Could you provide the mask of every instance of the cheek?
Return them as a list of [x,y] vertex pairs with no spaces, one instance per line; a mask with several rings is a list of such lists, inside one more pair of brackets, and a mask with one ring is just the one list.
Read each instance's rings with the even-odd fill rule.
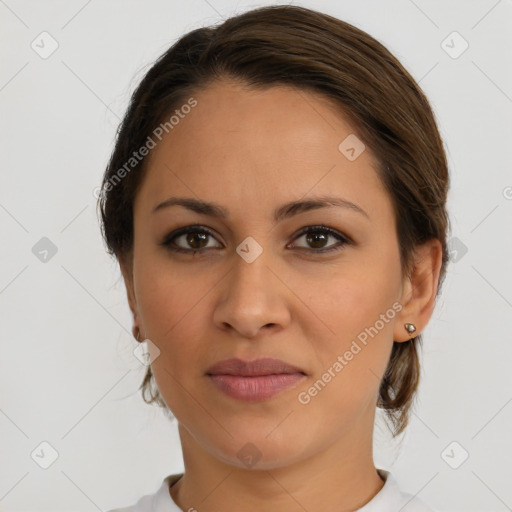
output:
[[[354,338],[378,321],[381,315],[385,315],[399,296],[399,275],[392,266],[385,267],[382,262],[373,261],[357,257],[358,261],[346,262],[338,270],[328,271],[320,275],[316,275],[315,279],[308,277],[296,282],[303,288],[299,293],[308,298],[304,302],[329,329],[324,329],[323,338],[331,340],[334,345]],[[387,331],[392,329],[391,322],[387,323],[383,327],[379,321],[380,329]],[[314,281],[315,287],[311,286]]]
[[318,403],[325,401],[336,402],[335,410],[348,410],[352,406],[356,408],[361,401],[372,401],[376,396],[381,378],[387,366],[393,343],[393,332],[396,313],[399,284],[399,268],[384,265],[381,261],[361,262],[352,266],[346,265],[342,274],[334,275],[314,292],[309,291],[308,298],[310,307],[330,330],[324,327],[313,333],[317,362],[314,382],[319,384],[307,394],[324,398],[312,400]]
[[197,278],[197,273],[173,266],[152,256],[145,259],[142,253],[134,268],[135,286],[141,321],[146,329],[146,335],[160,350],[158,357],[152,361],[152,372],[160,392],[168,406],[179,415],[180,411],[190,405],[190,398],[183,389],[191,390],[191,383],[203,378],[204,354],[212,355],[211,338],[206,333],[211,332],[207,325],[211,318],[205,308],[208,302],[208,293],[215,285],[216,281],[212,275],[206,272],[201,274],[201,279]]
[[203,377],[200,371],[202,367],[201,362],[198,356],[205,350],[199,342],[204,336],[198,322],[190,314],[183,316],[181,308],[174,314],[168,314],[168,309],[160,310],[162,316],[158,316],[158,310],[152,309],[149,304],[146,316],[151,332],[151,339],[159,348],[158,356],[152,361],[151,366],[153,377],[160,394],[167,405],[179,421],[183,421],[190,416],[189,410],[192,405],[196,403],[193,384]]
[[198,310],[201,306],[201,300],[208,290],[211,290],[215,283],[211,276],[206,273],[202,273],[202,279],[198,282],[196,274],[183,266],[173,265],[163,257],[142,253],[136,262],[134,268],[135,290],[142,322],[149,330],[148,334],[165,345],[170,340],[178,338],[176,333],[184,329],[192,329],[199,324]]

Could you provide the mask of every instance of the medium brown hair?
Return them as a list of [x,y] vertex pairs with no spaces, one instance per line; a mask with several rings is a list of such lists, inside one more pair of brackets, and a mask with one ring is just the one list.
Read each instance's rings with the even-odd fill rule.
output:
[[[362,30],[326,14],[302,7],[284,5],[258,8],[230,18],[220,24],[191,31],[176,41],[151,67],[133,94],[126,114],[118,130],[116,143],[105,172],[98,204],[101,210],[102,232],[109,253],[119,258],[131,254],[133,246],[133,204],[137,189],[143,179],[147,157],[138,162],[119,180],[119,170],[131,159],[133,151],[143,146],[156,127],[192,95],[218,79],[233,79],[253,87],[264,88],[282,84],[318,93],[327,98],[347,116],[358,136],[373,153],[378,161],[378,173],[392,201],[400,250],[400,259],[403,276],[411,274],[415,246],[435,237],[441,242],[443,251],[437,294],[444,280],[448,256],[446,237],[449,223],[446,207],[449,179],[445,152],[429,102],[416,82],[393,55],[380,43]],[[421,345],[421,334],[406,342],[394,342],[389,362],[380,385],[377,406],[384,410],[395,437],[407,426],[409,412],[419,383],[420,369],[417,345]],[[167,407],[161,396],[148,366],[141,388],[144,401]]]

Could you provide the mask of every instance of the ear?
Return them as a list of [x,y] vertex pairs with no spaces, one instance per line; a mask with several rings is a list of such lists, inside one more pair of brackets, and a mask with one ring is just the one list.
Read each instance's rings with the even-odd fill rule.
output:
[[131,251],[130,253],[119,257],[119,262],[126,289],[129,306],[133,316],[133,320],[132,333],[135,339],[140,331],[139,318],[137,304],[135,296],[133,278],[133,256]]
[[[414,255],[414,264],[410,274],[404,281],[401,300],[402,310],[398,313],[394,331],[394,341],[399,342],[407,341],[421,333],[429,322],[434,308],[442,260],[442,246],[440,241],[434,238],[416,247]],[[408,333],[404,326],[405,322],[413,324],[417,328],[412,334]]]

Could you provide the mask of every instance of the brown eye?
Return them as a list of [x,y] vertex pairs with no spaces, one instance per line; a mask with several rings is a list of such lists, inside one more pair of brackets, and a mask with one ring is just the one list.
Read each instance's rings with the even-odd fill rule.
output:
[[184,235],[181,235],[178,239],[183,237],[187,244],[188,244],[194,249],[202,249],[207,243],[207,239],[209,235],[205,233],[191,232]]
[[[207,229],[200,226],[189,226],[179,229],[167,235],[161,245],[168,247],[171,251],[194,254],[197,252],[202,253],[206,252],[206,249],[221,248],[223,245],[208,245],[211,240],[216,240],[212,232]],[[297,248],[314,253],[327,253],[333,251],[340,250],[346,245],[352,244],[351,239],[335,230],[325,226],[310,226],[302,231],[294,240],[304,237],[307,246],[292,245],[292,248]],[[327,245],[330,239],[338,240],[336,244]]]
[[[325,226],[311,226],[300,233],[296,240],[304,236],[307,246],[294,246],[296,247],[314,252],[323,253],[342,249],[341,248],[345,245],[353,243],[348,237],[332,229]],[[328,246],[327,243],[330,238],[336,239],[339,243]]]
[[305,234],[306,239],[307,243],[313,247],[318,249],[323,248],[326,243],[328,239],[331,235],[320,232],[310,232]]
[[214,239],[213,235],[210,231],[201,227],[187,226],[189,227],[182,228],[166,236],[161,245],[167,246],[170,250],[187,253],[204,252],[204,249],[214,248],[212,246],[208,247],[209,238]]

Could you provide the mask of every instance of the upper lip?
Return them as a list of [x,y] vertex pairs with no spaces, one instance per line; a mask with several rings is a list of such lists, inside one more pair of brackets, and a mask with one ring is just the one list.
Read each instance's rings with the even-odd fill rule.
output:
[[250,361],[246,361],[235,358],[220,361],[211,366],[206,372],[209,375],[219,374],[241,376],[257,376],[277,374],[282,374],[299,373],[306,374],[301,368],[287,363],[279,359],[271,358],[261,358]]

